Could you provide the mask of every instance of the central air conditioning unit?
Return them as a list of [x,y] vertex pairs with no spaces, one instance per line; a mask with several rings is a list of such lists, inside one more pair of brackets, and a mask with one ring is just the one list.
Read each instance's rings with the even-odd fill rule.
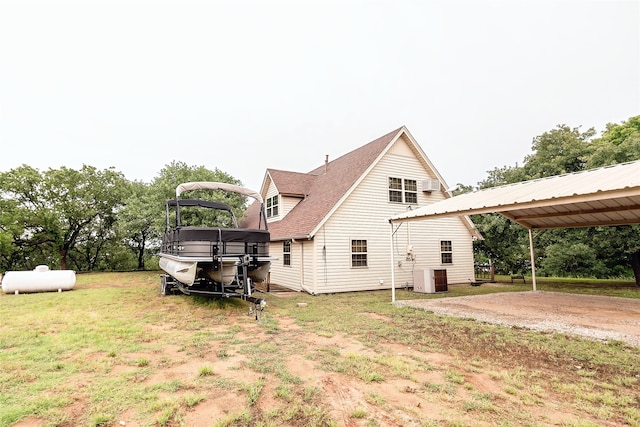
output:
[[429,268],[427,269],[415,269],[413,275],[414,285],[413,290],[414,292],[431,294],[438,292],[448,292],[448,286],[447,273],[446,269],[437,269]]
[[435,179],[430,179],[426,180],[422,180],[422,191],[425,192],[440,191],[441,185],[440,186],[440,181]]
[[436,292],[435,288],[435,284],[434,269],[415,269],[413,273],[414,285],[413,290],[414,292],[432,294]]

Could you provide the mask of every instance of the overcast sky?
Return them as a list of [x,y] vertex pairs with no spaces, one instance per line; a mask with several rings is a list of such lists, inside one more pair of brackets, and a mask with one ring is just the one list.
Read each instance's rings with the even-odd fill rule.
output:
[[42,171],[63,166],[79,169],[84,163],[102,169],[113,166],[131,180],[150,182],[166,164],[177,161],[227,172],[251,188],[259,189],[267,168],[307,172],[324,163],[325,154],[334,159],[405,124],[449,185],[474,185],[496,167],[519,164],[530,151],[533,138],[561,124],[602,132],[607,123],[620,123],[640,113],[640,1],[352,1],[185,1],[60,1],[0,0],[0,172],[27,164]]

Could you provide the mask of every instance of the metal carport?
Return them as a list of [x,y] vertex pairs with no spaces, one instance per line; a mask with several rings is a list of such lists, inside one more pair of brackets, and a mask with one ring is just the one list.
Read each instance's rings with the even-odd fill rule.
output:
[[[529,229],[529,237],[532,272],[533,290],[536,291],[536,282],[532,230],[537,229],[624,225],[640,223],[640,160],[590,170],[538,179],[481,190],[453,197],[394,216],[389,219],[392,235],[394,224],[411,221],[416,221],[439,217],[489,213],[498,213]],[[394,261],[392,256],[392,298],[395,302],[395,284]]]

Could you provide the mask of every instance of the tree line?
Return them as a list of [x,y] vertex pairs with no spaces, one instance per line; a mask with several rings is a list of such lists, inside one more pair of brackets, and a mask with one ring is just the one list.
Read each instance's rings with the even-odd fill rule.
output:
[[[0,173],[0,271],[34,269],[38,264],[78,271],[126,271],[158,268],[156,256],[165,230],[165,200],[175,198],[175,188],[180,183],[194,181],[216,181],[239,185],[240,181],[217,169],[212,171],[202,166],[189,166],[181,162],[174,162],[164,167],[150,183],[129,180],[112,168],[101,170],[85,165],[79,171],[64,167],[41,172],[27,165]],[[195,197],[223,202],[232,207],[238,218],[244,213],[246,199],[239,195],[220,192],[193,193]]]
[[[165,228],[164,206],[166,201],[175,197],[175,187],[182,182],[197,181],[214,181],[241,184],[239,180],[220,170],[173,162],[164,167],[150,183],[129,180],[112,168],[101,170],[85,165],[79,170],[63,167],[42,172],[27,165],[0,173],[0,271],[32,269],[41,264],[79,271],[121,271],[157,269],[157,255]],[[532,154],[525,157],[521,165],[497,167],[487,172],[487,178],[473,186],[458,184],[458,193],[578,171],[640,159],[640,115],[619,124],[609,124],[598,138],[593,128],[585,130],[561,125],[532,139]],[[640,226],[626,226],[542,230],[535,233],[535,260],[538,275],[582,277],[634,277],[640,286]],[[474,222],[485,239],[474,244],[476,261],[485,262],[491,261],[498,273],[507,274],[530,272],[527,230],[498,214],[472,215]],[[222,193],[216,194],[199,194],[195,196],[224,202],[232,207],[237,217],[241,218],[247,202],[241,195]]]
[[[609,124],[598,138],[593,128],[582,131],[579,127],[561,125],[534,138],[532,144],[532,154],[526,156],[521,165],[499,167],[489,171],[486,179],[478,183],[477,187],[461,186],[463,192],[586,170],[640,159],[640,116],[635,116],[619,124]],[[636,285],[640,285],[640,226],[635,225],[620,226],[538,230],[534,234],[535,248],[534,259],[537,274],[541,276],[567,277],[622,278],[635,277]],[[530,256],[527,230],[498,214],[472,215],[474,222],[486,240],[474,243],[476,261],[492,262],[499,274],[520,274],[530,272]]]

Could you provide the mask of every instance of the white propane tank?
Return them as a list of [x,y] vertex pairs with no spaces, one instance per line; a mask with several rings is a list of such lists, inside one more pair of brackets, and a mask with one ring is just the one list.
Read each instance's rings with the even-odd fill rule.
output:
[[73,289],[76,281],[75,271],[71,270],[51,270],[45,265],[39,265],[32,271],[9,271],[5,273],[2,279],[2,290],[4,294],[13,293],[17,294],[26,293],[56,291],[60,292]]

